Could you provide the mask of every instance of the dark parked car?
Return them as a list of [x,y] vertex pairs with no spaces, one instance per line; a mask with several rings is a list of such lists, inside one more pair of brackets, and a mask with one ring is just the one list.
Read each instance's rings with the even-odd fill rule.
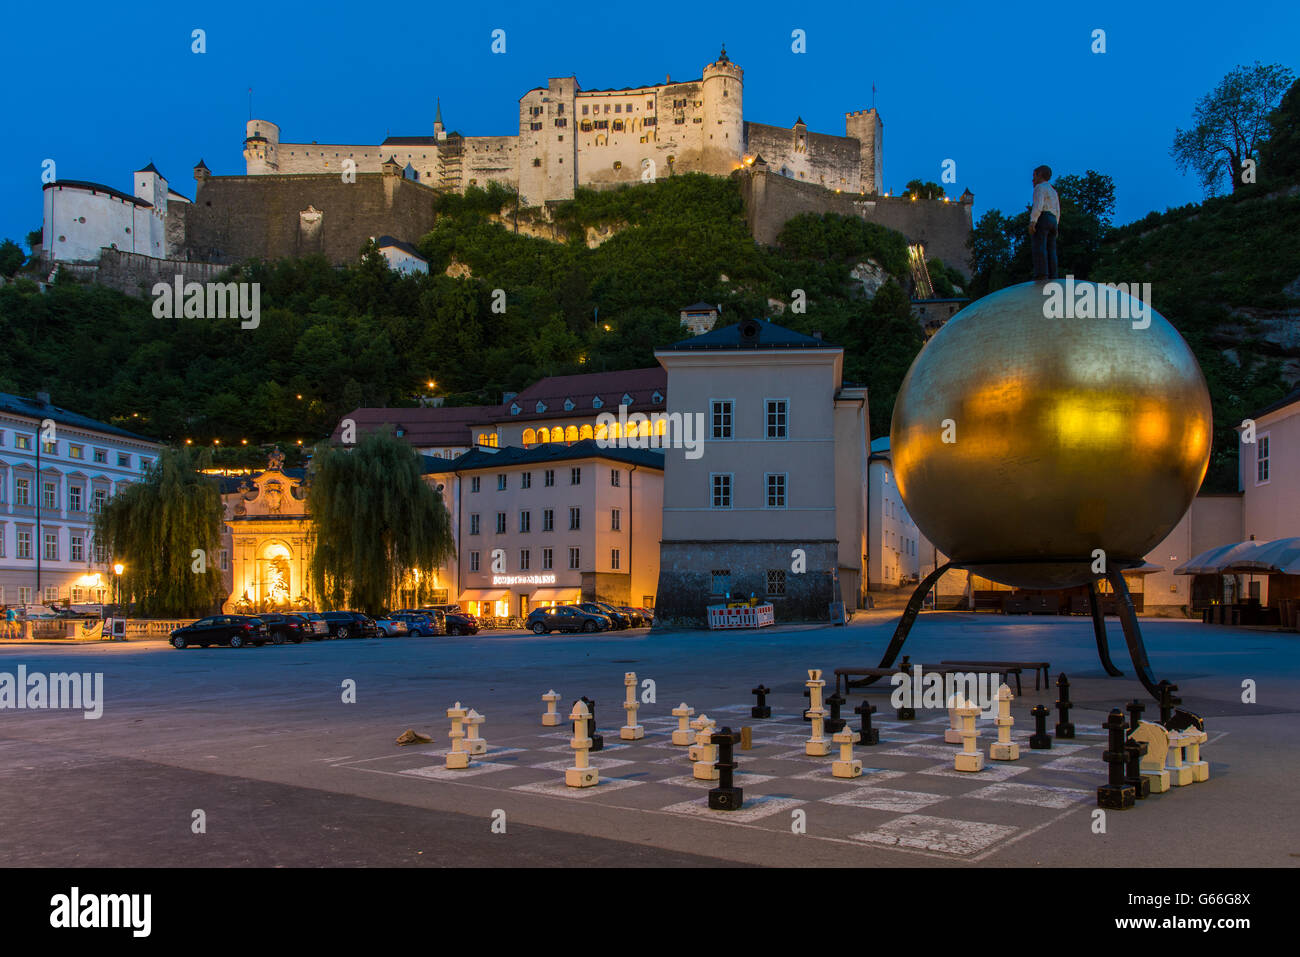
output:
[[459,613],[445,613],[445,635],[473,635],[478,633],[479,629],[477,619],[472,616]]
[[191,645],[206,647],[213,644],[223,644],[235,648],[244,647],[250,644],[262,646],[270,637],[268,626],[257,617],[244,615],[217,615],[199,619],[189,625],[173,630],[169,641],[176,649],[183,649]]
[[371,638],[377,638],[380,633],[375,621],[362,613],[347,611],[329,611],[322,613],[322,617],[329,627],[329,637],[342,639],[356,637]]
[[296,614],[264,613],[256,616],[268,626],[271,643],[276,644],[287,642],[300,643],[312,634],[312,625],[308,620]]
[[632,623],[630,616],[603,602],[583,602],[575,606],[586,612],[597,615],[603,615],[609,619],[612,629],[622,630],[631,627]]
[[307,622],[309,629],[306,637],[310,640],[321,640],[329,637],[329,626],[320,613],[312,611],[304,611],[295,613]]
[[423,612],[409,611],[396,612],[392,617],[406,622],[410,636],[435,636],[445,634],[445,621],[446,617],[442,612],[434,611]]
[[611,625],[609,617],[603,614],[597,614],[586,611],[581,606],[569,605],[563,605],[555,607],[540,608],[531,612],[526,620],[525,626],[534,633],[540,635],[553,631],[568,632],[595,632],[609,629]]
[[632,627],[643,627],[649,624],[649,621],[641,610],[631,606],[617,606],[618,610],[629,616]]

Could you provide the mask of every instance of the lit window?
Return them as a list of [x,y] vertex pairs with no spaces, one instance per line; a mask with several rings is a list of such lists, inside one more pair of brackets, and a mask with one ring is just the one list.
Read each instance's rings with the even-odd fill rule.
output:
[[581,440],[585,440],[594,438],[594,432],[592,426],[589,424],[583,424],[579,430],[579,437]]
[[524,430],[521,441],[524,446],[529,446],[537,443],[537,434],[533,429],[529,428]]

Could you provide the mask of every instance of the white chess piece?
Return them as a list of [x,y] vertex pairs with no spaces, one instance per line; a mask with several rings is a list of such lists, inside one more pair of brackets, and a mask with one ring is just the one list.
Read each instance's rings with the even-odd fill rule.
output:
[[972,701],[966,700],[957,710],[962,723],[961,732],[963,743],[963,750],[955,755],[955,770],[966,772],[977,772],[983,769],[984,756],[978,748],[977,741],[979,734],[976,724],[976,720],[982,709]]
[[693,763],[693,775],[694,779],[711,781],[720,779],[719,771],[714,766],[717,760],[717,746],[711,743],[711,737],[716,728],[716,721],[702,714],[693,724],[696,729],[695,743],[688,751],[688,756]]
[[1145,743],[1147,747],[1146,753],[1140,758],[1140,774],[1149,780],[1151,793],[1164,793],[1170,789],[1170,775],[1165,765],[1169,747],[1169,733],[1162,725],[1140,720],[1138,727],[1127,735],[1132,740]]
[[961,702],[957,695],[953,694],[948,698],[947,707],[950,723],[950,727],[944,731],[944,741],[949,744],[962,744],[960,720],[956,710]]
[[856,778],[862,774],[862,764],[860,760],[853,758],[853,745],[859,735],[847,727],[833,735],[833,740],[840,748],[839,759],[832,762],[832,775],[837,778]]
[[559,726],[560,722],[560,716],[557,710],[557,703],[560,699],[561,695],[551,690],[542,696],[543,701],[546,702],[547,710],[542,717],[542,725],[549,727]]
[[625,702],[623,706],[627,714],[626,723],[620,730],[620,740],[637,740],[643,738],[645,733],[644,727],[637,723],[637,712],[639,705],[636,695],[638,682],[636,673],[625,673],[624,681],[626,690]]
[[998,761],[1014,761],[1019,759],[1019,745],[1011,741],[1011,730],[1014,720],[1010,712],[1011,702],[1014,697],[1009,687],[1004,683],[998,688],[998,714],[993,721],[997,726],[998,740],[990,745],[990,759]]
[[822,706],[822,690],[825,684],[820,669],[808,669],[809,680],[805,683],[809,690],[810,706],[806,713],[811,723],[811,735],[805,746],[805,753],[810,756],[825,756],[829,754],[829,744],[824,735],[824,720],[828,713]]
[[1183,731],[1169,731],[1168,736],[1168,754],[1166,769],[1169,773],[1170,783],[1174,786],[1183,786],[1190,785],[1194,780],[1193,768],[1186,761],[1184,755],[1187,747],[1197,736]]
[[468,728],[464,743],[465,750],[472,755],[481,755],[486,753],[487,748],[486,741],[479,734],[478,728],[486,720],[484,716],[471,708],[465,718],[465,722]]
[[589,750],[593,743],[588,733],[588,724],[590,717],[590,712],[584,702],[578,699],[569,718],[573,722],[574,736],[569,743],[575,752],[575,764],[565,771],[565,782],[568,787],[593,787],[599,783],[599,771],[589,765]]
[[1192,736],[1187,745],[1187,763],[1192,769],[1194,782],[1199,783],[1209,780],[1209,764],[1200,757],[1200,748],[1208,739],[1207,733],[1194,727],[1189,727],[1186,732]]
[[462,729],[467,712],[458,701],[454,706],[447,709],[446,713],[453,723],[449,734],[452,744],[451,751],[446,755],[445,766],[449,769],[467,769],[470,765],[470,755],[464,748],[465,731]]
[[677,707],[671,710],[671,714],[679,720],[679,727],[671,733],[671,743],[676,746],[689,747],[693,741],[693,733],[688,726],[689,719],[694,713],[694,709],[688,706],[684,702]]

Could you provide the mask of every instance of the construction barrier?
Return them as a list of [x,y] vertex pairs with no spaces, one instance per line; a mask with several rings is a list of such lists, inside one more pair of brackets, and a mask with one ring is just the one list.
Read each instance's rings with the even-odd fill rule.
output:
[[712,605],[707,608],[710,629],[758,628],[774,624],[774,606],[770,604],[763,605],[731,607],[724,605]]

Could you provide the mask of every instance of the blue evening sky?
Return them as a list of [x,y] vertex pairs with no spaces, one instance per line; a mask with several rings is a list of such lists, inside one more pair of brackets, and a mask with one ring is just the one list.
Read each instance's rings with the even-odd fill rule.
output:
[[[59,178],[95,181],[130,191],[132,171],[153,160],[175,190],[193,198],[192,167],[201,156],[215,174],[243,173],[242,144],[251,85],[254,116],[279,123],[285,141],[377,143],[387,135],[429,135],[438,96],[447,126],[468,135],[517,134],[517,98],[550,76],[573,75],[588,89],[697,78],[722,45],[745,72],[745,118],[786,127],[801,115],[813,131],[844,134],[843,113],[876,104],[883,118],[885,187],[896,192],[912,177],[939,181],[945,158],[957,161],[952,196],[971,188],[977,216],[993,206],[1012,213],[1028,203],[1030,168],[1044,162],[1060,174],[1096,169],[1115,178],[1118,223],[1201,198],[1195,178],[1179,176],[1167,152],[1176,127],[1188,124],[1193,104],[1237,64],[1279,62],[1300,71],[1300,4],[1293,2],[1050,2],[793,4],[505,3],[486,14],[476,5],[335,3],[108,4],[76,2],[8,5],[0,50],[8,79],[7,146],[0,154],[0,236],[20,240],[41,223],[41,163],[53,158]],[[207,53],[191,54],[191,30],[206,30]],[[490,33],[506,30],[506,54],[490,53]],[[807,53],[790,52],[794,29],[806,31]],[[1106,53],[1090,52],[1094,29],[1106,30]]]

